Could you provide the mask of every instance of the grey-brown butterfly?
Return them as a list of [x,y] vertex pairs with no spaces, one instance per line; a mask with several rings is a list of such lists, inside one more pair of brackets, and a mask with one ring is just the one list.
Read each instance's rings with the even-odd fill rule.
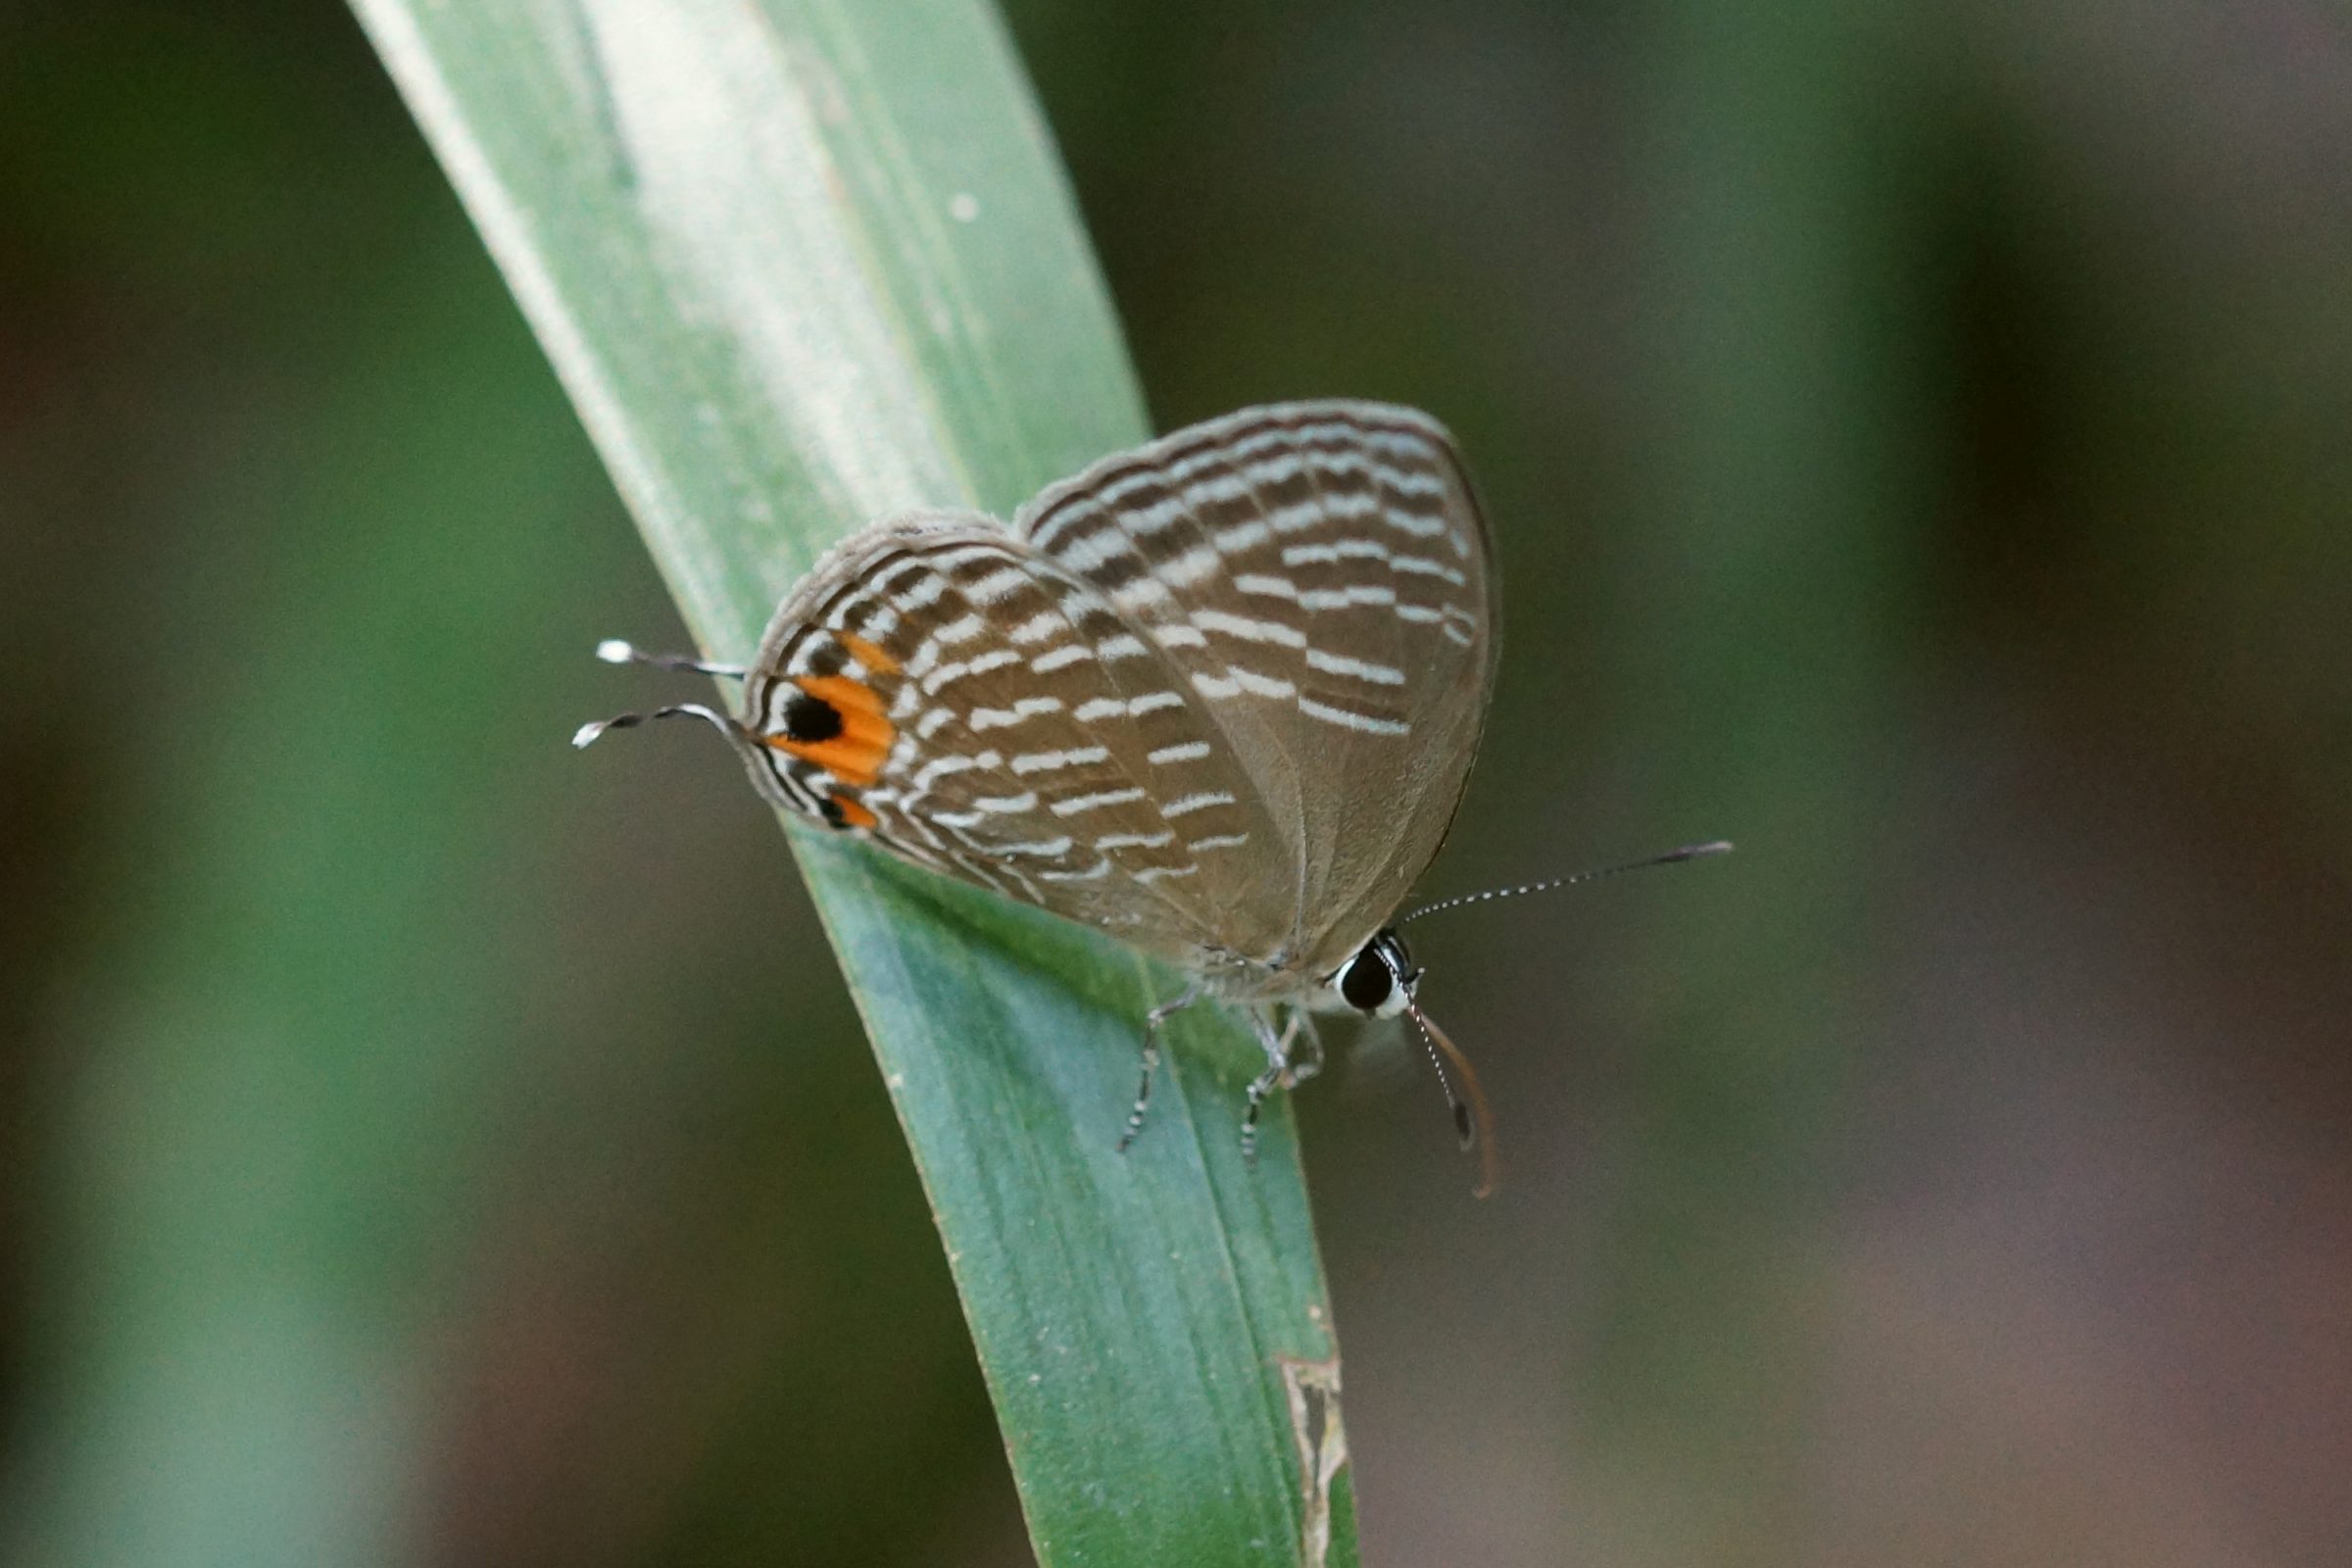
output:
[[738,715],[688,704],[584,726],[575,745],[648,716],[701,716],[728,735],[766,799],[920,864],[1104,931],[1185,971],[1189,984],[1147,1016],[1142,1080],[1120,1148],[1144,1125],[1160,1026],[1174,1011],[1207,998],[1238,1005],[1265,1047],[1241,1132],[1248,1152],[1263,1096],[1310,1076],[1322,1059],[1307,1014],[1327,1008],[1412,1018],[1428,1043],[1466,1147],[1489,1119],[1468,1064],[1414,1002],[1420,974],[1391,919],[1446,836],[1477,750],[1495,665],[1498,622],[1488,531],[1452,438],[1426,414],[1368,402],[1319,400],[1246,409],[1104,459],[1021,507],[1009,528],[975,511],[924,511],[879,520],[841,542],[784,598],[748,667],[646,656],[613,642],[601,655],[744,678]]

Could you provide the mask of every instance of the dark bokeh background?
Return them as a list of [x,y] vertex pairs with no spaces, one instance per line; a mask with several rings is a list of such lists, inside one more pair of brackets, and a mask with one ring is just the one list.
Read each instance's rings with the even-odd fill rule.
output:
[[[1278,8],[1024,0],[1013,12],[1164,426],[1281,394],[1358,393],[1429,406],[1461,434],[1495,519],[1510,625],[1490,745],[1437,891],[1517,879],[1724,833],[1739,858],[1428,926],[1426,1001],[1481,1060],[1504,1122],[1512,1184],[1483,1206],[1408,1056],[1377,1048],[1304,1097],[1371,1555],[1382,1564],[2341,1564],[2352,1549],[2352,31],[2329,5],[2160,0],[1895,7],[1304,1]],[[677,624],[552,378],[348,16],[299,0],[117,1],[0,14],[0,1550],[26,1564],[1018,1563],[1026,1551],[978,1376],[888,1106],[773,829],[732,769],[686,744],[571,755],[569,729],[645,690],[585,657],[599,635],[673,641]]]

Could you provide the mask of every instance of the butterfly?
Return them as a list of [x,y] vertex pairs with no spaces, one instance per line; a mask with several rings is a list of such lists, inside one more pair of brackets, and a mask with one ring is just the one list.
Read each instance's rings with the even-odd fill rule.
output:
[[1241,1140],[1250,1153],[1262,1098],[1310,1077],[1322,1060],[1309,1014],[1329,1010],[1412,1018],[1429,1047],[1464,1145],[1494,1143],[1476,1074],[1415,1002],[1421,973],[1396,928],[1396,911],[1448,835],[1479,745],[1497,661],[1497,603],[1489,532],[1452,437],[1427,414],[1369,401],[1308,401],[1243,409],[1104,459],[1020,507],[1009,527],[974,511],[925,510],[878,520],[833,547],[783,599],[748,666],[650,656],[611,642],[599,654],[743,679],[738,713],[686,704],[583,726],[575,745],[649,717],[699,716],[729,737],[763,798],[917,864],[1108,933],[1185,973],[1185,989],[1147,1014],[1141,1081],[1120,1149],[1144,1126],[1162,1024],[1179,1009],[1210,998],[1239,1007],[1265,1050],[1266,1067],[1250,1085]]

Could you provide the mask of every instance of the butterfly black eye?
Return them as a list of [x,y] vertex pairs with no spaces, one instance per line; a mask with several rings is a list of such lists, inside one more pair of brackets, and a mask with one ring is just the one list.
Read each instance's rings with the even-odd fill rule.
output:
[[1372,1012],[1391,997],[1395,979],[1386,960],[1369,946],[1354,956],[1340,976],[1339,988],[1345,1001],[1359,1011]]

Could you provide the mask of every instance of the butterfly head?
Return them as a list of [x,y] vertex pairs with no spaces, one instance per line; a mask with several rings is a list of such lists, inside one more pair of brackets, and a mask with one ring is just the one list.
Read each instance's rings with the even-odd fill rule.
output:
[[1409,1009],[1422,973],[1395,929],[1382,929],[1326,982],[1328,989],[1351,1009],[1372,1017],[1394,1017]]

